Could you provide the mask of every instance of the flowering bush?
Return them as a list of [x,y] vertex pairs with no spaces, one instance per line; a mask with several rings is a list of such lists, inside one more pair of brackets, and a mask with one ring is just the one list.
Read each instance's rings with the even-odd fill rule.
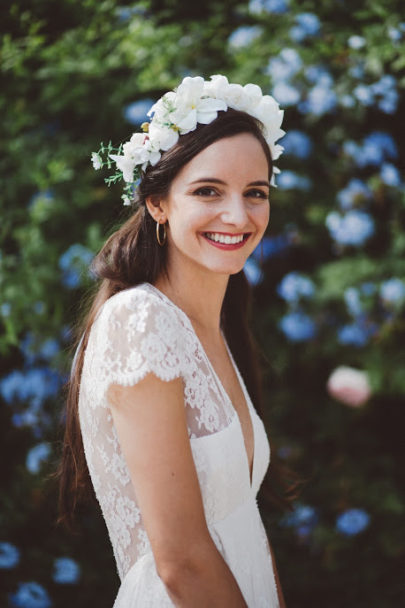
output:
[[[3,534],[0,545],[0,566],[5,572],[0,604],[30,607],[112,605],[119,584],[103,522],[96,507],[80,510],[78,537],[56,528],[56,489],[45,479],[54,468],[59,448],[64,383],[70,370],[72,329],[81,308],[80,298],[94,287],[88,265],[117,220],[125,217],[119,185],[102,186],[104,155],[93,154],[94,173],[88,158],[101,139],[129,142],[119,151],[107,143],[104,148],[120,158],[121,171],[131,181],[135,161],[156,160],[159,150],[143,147],[146,132],[128,140],[132,124],[137,132],[152,104],[184,78],[190,77],[190,97],[183,95],[176,120],[185,130],[205,113],[202,105],[192,109],[199,83],[193,79],[220,73],[239,84],[258,83],[264,96],[273,95],[283,111],[286,136],[276,142],[286,149],[277,163],[281,172],[271,196],[271,222],[262,243],[247,262],[245,272],[254,289],[253,328],[266,359],[264,419],[269,430],[273,459],[277,454],[308,480],[290,518],[261,502],[288,606],[304,606],[395,608],[402,603],[402,578],[397,572],[404,549],[403,443],[405,378],[402,361],[405,299],[404,181],[399,168],[404,165],[403,116],[405,25],[400,4],[394,0],[301,3],[296,0],[237,0],[197,3],[144,0],[130,4],[89,0],[84,3],[58,2],[58,11],[46,0],[42,3],[12,2],[2,14],[3,37],[0,97],[8,119],[2,121],[2,230],[0,253],[1,442]],[[347,375],[327,382],[341,366],[366,371],[369,384]],[[156,137],[162,150],[179,135],[156,122]],[[156,119],[173,112],[162,103],[156,109]],[[360,594],[353,596],[353,571]]]

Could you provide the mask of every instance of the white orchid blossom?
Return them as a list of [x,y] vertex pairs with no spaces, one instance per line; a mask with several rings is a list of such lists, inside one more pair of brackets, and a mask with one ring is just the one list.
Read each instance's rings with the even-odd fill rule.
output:
[[103,165],[102,160],[99,154],[95,152],[92,152],[91,157],[91,159],[93,166],[94,169],[97,170],[101,169]]
[[[154,165],[161,159],[161,153],[167,151],[176,144],[180,136],[195,130],[198,124],[209,124],[217,118],[219,111],[225,111],[229,108],[245,112],[258,119],[263,125],[263,134],[269,147],[273,162],[281,155],[284,148],[275,142],[286,134],[281,128],[284,113],[274,98],[263,94],[259,86],[251,83],[244,85],[230,83],[224,75],[215,75],[207,82],[201,77],[185,77],[177,89],[166,93],[152,106],[148,113],[151,122],[142,124],[145,132],[133,134],[130,140],[124,143],[117,155],[109,152],[117,150],[110,145],[107,149],[109,158],[114,161],[125,182],[127,191],[140,176],[140,171],[144,171],[149,165]],[[99,153],[92,153],[92,161],[95,169],[99,169],[103,164]],[[274,177],[280,170],[274,166],[271,185],[276,186]],[[116,174],[108,183],[119,179],[120,174]],[[128,204],[128,194],[124,194],[124,204]]]

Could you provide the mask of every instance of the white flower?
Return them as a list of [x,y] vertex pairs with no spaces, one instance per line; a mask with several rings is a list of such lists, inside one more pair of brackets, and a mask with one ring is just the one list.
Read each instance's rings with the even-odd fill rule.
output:
[[284,150],[283,146],[279,144],[273,144],[271,140],[268,144],[270,148],[271,152],[272,160],[276,160],[280,157]]
[[145,145],[146,135],[142,133],[135,133],[128,142],[124,143],[123,150],[124,156],[131,160],[135,161],[135,164],[141,164],[149,160],[149,156],[148,151]]
[[207,96],[217,98],[224,99],[226,95],[229,84],[227,77],[222,75],[212,75],[210,81],[206,81],[204,87],[204,92]]
[[272,96],[264,95],[257,106],[252,110],[252,115],[259,119],[263,123],[265,130],[265,136],[269,143],[273,143],[284,135],[286,133],[280,128],[283,120],[284,112],[280,110],[278,104]]
[[273,167],[273,171],[270,182],[270,185],[274,187],[277,187],[275,180],[275,175],[280,173],[280,169],[278,167],[274,166]]
[[118,155],[114,155],[110,154],[110,158],[116,163],[118,169],[123,172],[123,177],[124,181],[128,183],[132,183],[134,178],[133,173],[135,167],[137,163],[134,160],[127,156]]
[[170,119],[179,130],[181,134],[187,133],[195,129],[198,123],[204,124],[208,124],[214,120],[217,116],[218,111],[227,109],[226,102],[222,99],[216,99],[209,97],[202,96],[204,89],[204,80],[200,77],[186,77],[179,86],[176,92],[176,97],[175,101],[176,109],[170,113]]
[[364,404],[371,397],[371,389],[369,379],[367,373],[345,366],[341,366],[336,368],[329,378],[327,384],[328,391],[333,397],[349,406],[358,407]]
[[98,153],[94,152],[91,155],[91,159],[93,166],[95,170],[98,170],[102,168],[102,160]]
[[[286,133],[281,128],[283,113],[275,99],[269,95],[263,95],[259,86],[250,83],[244,86],[229,82],[224,75],[213,75],[208,82],[201,77],[185,77],[176,90],[167,92],[153,105],[148,114],[151,119],[145,133],[134,133],[129,141],[125,142],[122,147],[122,154],[110,154],[110,158],[116,163],[118,169],[122,172],[124,181],[131,184],[134,180],[134,171],[139,165],[143,171],[150,165],[154,165],[160,160],[162,152],[169,150],[177,143],[179,136],[193,131],[199,124],[208,124],[216,119],[219,111],[225,111],[229,108],[245,112],[258,119],[263,125],[263,133],[274,161],[282,154],[284,147],[274,143]],[[102,160],[98,154],[92,153],[92,161],[95,169],[102,168]],[[275,186],[274,174],[279,173],[278,167],[274,167],[271,184]],[[130,204],[129,196],[123,195],[124,205]]]
[[148,164],[150,160],[150,154],[148,149],[145,145],[146,135],[143,133],[135,133],[128,142],[124,143],[123,148],[123,155],[116,155],[110,154],[110,158],[116,163],[118,169],[122,171],[124,181],[128,183],[133,183],[133,173],[136,165],[141,165]]
[[261,88],[257,85],[250,83],[244,86],[244,91],[246,96],[249,103],[249,107],[252,109],[256,107],[260,102],[262,98],[262,93]]
[[150,140],[155,148],[164,151],[169,150],[177,141],[179,137],[178,131],[172,129],[166,126],[160,124],[156,121],[152,120],[149,127],[149,132]]

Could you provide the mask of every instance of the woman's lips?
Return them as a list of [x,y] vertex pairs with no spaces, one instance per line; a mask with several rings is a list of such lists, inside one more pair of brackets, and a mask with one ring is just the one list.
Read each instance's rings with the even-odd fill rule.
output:
[[[213,240],[207,237],[205,233],[201,233],[205,240],[209,242],[212,245],[218,248],[225,250],[234,250],[243,247],[250,237],[250,233],[245,233],[243,240],[237,243],[230,243],[228,244]],[[224,236],[240,236],[234,234],[228,233],[220,233]]]

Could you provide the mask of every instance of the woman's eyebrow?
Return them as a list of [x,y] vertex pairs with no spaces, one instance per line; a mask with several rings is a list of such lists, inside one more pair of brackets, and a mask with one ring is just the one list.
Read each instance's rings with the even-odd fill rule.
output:
[[[193,184],[204,182],[215,183],[223,185],[227,185],[225,184],[227,183],[220,179],[212,177],[202,177],[190,183]],[[264,180],[257,180],[249,183],[247,186],[266,186],[270,188],[270,184],[268,181]]]

